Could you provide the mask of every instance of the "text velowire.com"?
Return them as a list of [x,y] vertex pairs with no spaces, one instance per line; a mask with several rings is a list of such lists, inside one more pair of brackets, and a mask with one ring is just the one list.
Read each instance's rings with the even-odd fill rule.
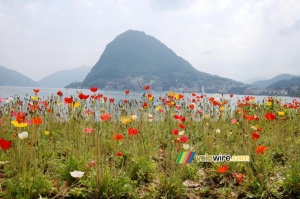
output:
[[218,155],[207,155],[209,154],[201,155],[195,155],[194,159],[198,162],[232,162],[246,162],[250,161],[250,156],[246,155],[235,155],[231,156],[226,154],[221,154],[221,153]]

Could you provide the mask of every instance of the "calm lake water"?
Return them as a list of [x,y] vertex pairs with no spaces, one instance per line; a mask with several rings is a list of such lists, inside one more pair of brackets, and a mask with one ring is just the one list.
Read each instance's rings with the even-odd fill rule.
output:
[[[88,89],[83,89],[51,88],[35,88],[40,90],[38,96],[42,99],[46,99],[52,95],[55,96],[58,91],[62,92],[64,97],[77,96],[77,92],[83,92],[81,93],[92,95],[93,93]],[[16,97],[25,98],[23,97],[34,95],[33,88],[31,87],[16,87],[0,86],[0,98]],[[144,91],[132,91],[126,96],[124,91],[115,91],[99,90],[95,93],[98,94],[98,93],[102,94],[108,98],[114,98],[116,102],[123,99],[134,99],[138,100],[142,98]],[[160,97],[165,97],[169,93],[166,91],[150,91],[156,100]],[[231,100],[232,103],[236,103],[237,99],[241,99],[247,95],[235,95]],[[255,96],[255,100],[258,102],[262,102],[262,101],[267,99],[267,96]],[[284,97],[278,97],[287,102],[292,102],[294,98],[290,97],[282,96]],[[206,96],[211,97],[217,97],[221,98],[222,94],[213,94],[205,93]],[[185,97],[192,98],[191,93],[184,93]],[[224,94],[223,97],[226,99],[230,99],[229,94]],[[148,93],[149,91],[145,92]],[[299,98],[298,99],[299,102]]]

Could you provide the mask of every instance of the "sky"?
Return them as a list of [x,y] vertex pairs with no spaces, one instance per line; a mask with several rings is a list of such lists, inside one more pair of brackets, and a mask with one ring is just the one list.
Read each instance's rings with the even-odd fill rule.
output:
[[285,73],[300,75],[300,0],[294,0],[0,0],[0,65],[17,71],[36,81],[57,71],[69,69],[84,65],[92,67],[97,63],[107,44],[120,34],[130,29],[142,31],[154,37],[159,40],[200,71],[244,82],[257,79],[268,79],[280,74]]

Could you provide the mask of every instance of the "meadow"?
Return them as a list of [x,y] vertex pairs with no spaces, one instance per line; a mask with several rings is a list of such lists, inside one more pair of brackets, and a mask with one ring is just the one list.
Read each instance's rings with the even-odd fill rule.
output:
[[[227,98],[220,94],[213,97],[195,93],[188,94],[167,92],[164,97],[155,98],[150,91],[150,86],[145,86],[144,91],[139,100],[131,98],[131,92],[125,89],[123,99],[119,101],[100,93],[97,87],[92,87],[88,93],[79,93],[75,96],[68,96],[59,91],[46,99],[38,97],[40,90],[35,89],[25,97],[0,98],[0,198],[34,198],[197,198],[300,198],[300,112],[299,97],[289,101],[276,97],[269,97],[258,103],[253,95],[235,99],[234,94]],[[179,162],[181,152],[193,152],[197,155],[248,155],[251,161],[199,161],[195,158],[189,163]]]

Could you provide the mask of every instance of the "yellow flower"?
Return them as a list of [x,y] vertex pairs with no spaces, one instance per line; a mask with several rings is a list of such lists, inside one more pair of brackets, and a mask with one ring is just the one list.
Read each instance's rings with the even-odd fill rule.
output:
[[268,102],[267,101],[266,106],[271,106],[272,104],[272,102]]
[[16,127],[22,128],[23,127],[27,127],[27,123],[20,123],[17,121],[11,121],[12,124]]
[[278,111],[278,115],[280,116],[284,116],[285,114],[286,113],[282,111]]
[[36,101],[39,99],[38,96],[31,96],[31,100]]
[[222,105],[219,109],[221,112],[224,111],[225,107],[223,106]]
[[79,102],[74,102],[73,106],[75,107],[73,108],[77,108],[81,105],[80,104]]
[[163,107],[160,105],[158,106],[157,106],[156,110],[158,111]]
[[43,133],[47,136],[50,135],[50,131],[46,131]]
[[175,93],[171,91],[170,92],[169,90],[168,95],[174,97]]

